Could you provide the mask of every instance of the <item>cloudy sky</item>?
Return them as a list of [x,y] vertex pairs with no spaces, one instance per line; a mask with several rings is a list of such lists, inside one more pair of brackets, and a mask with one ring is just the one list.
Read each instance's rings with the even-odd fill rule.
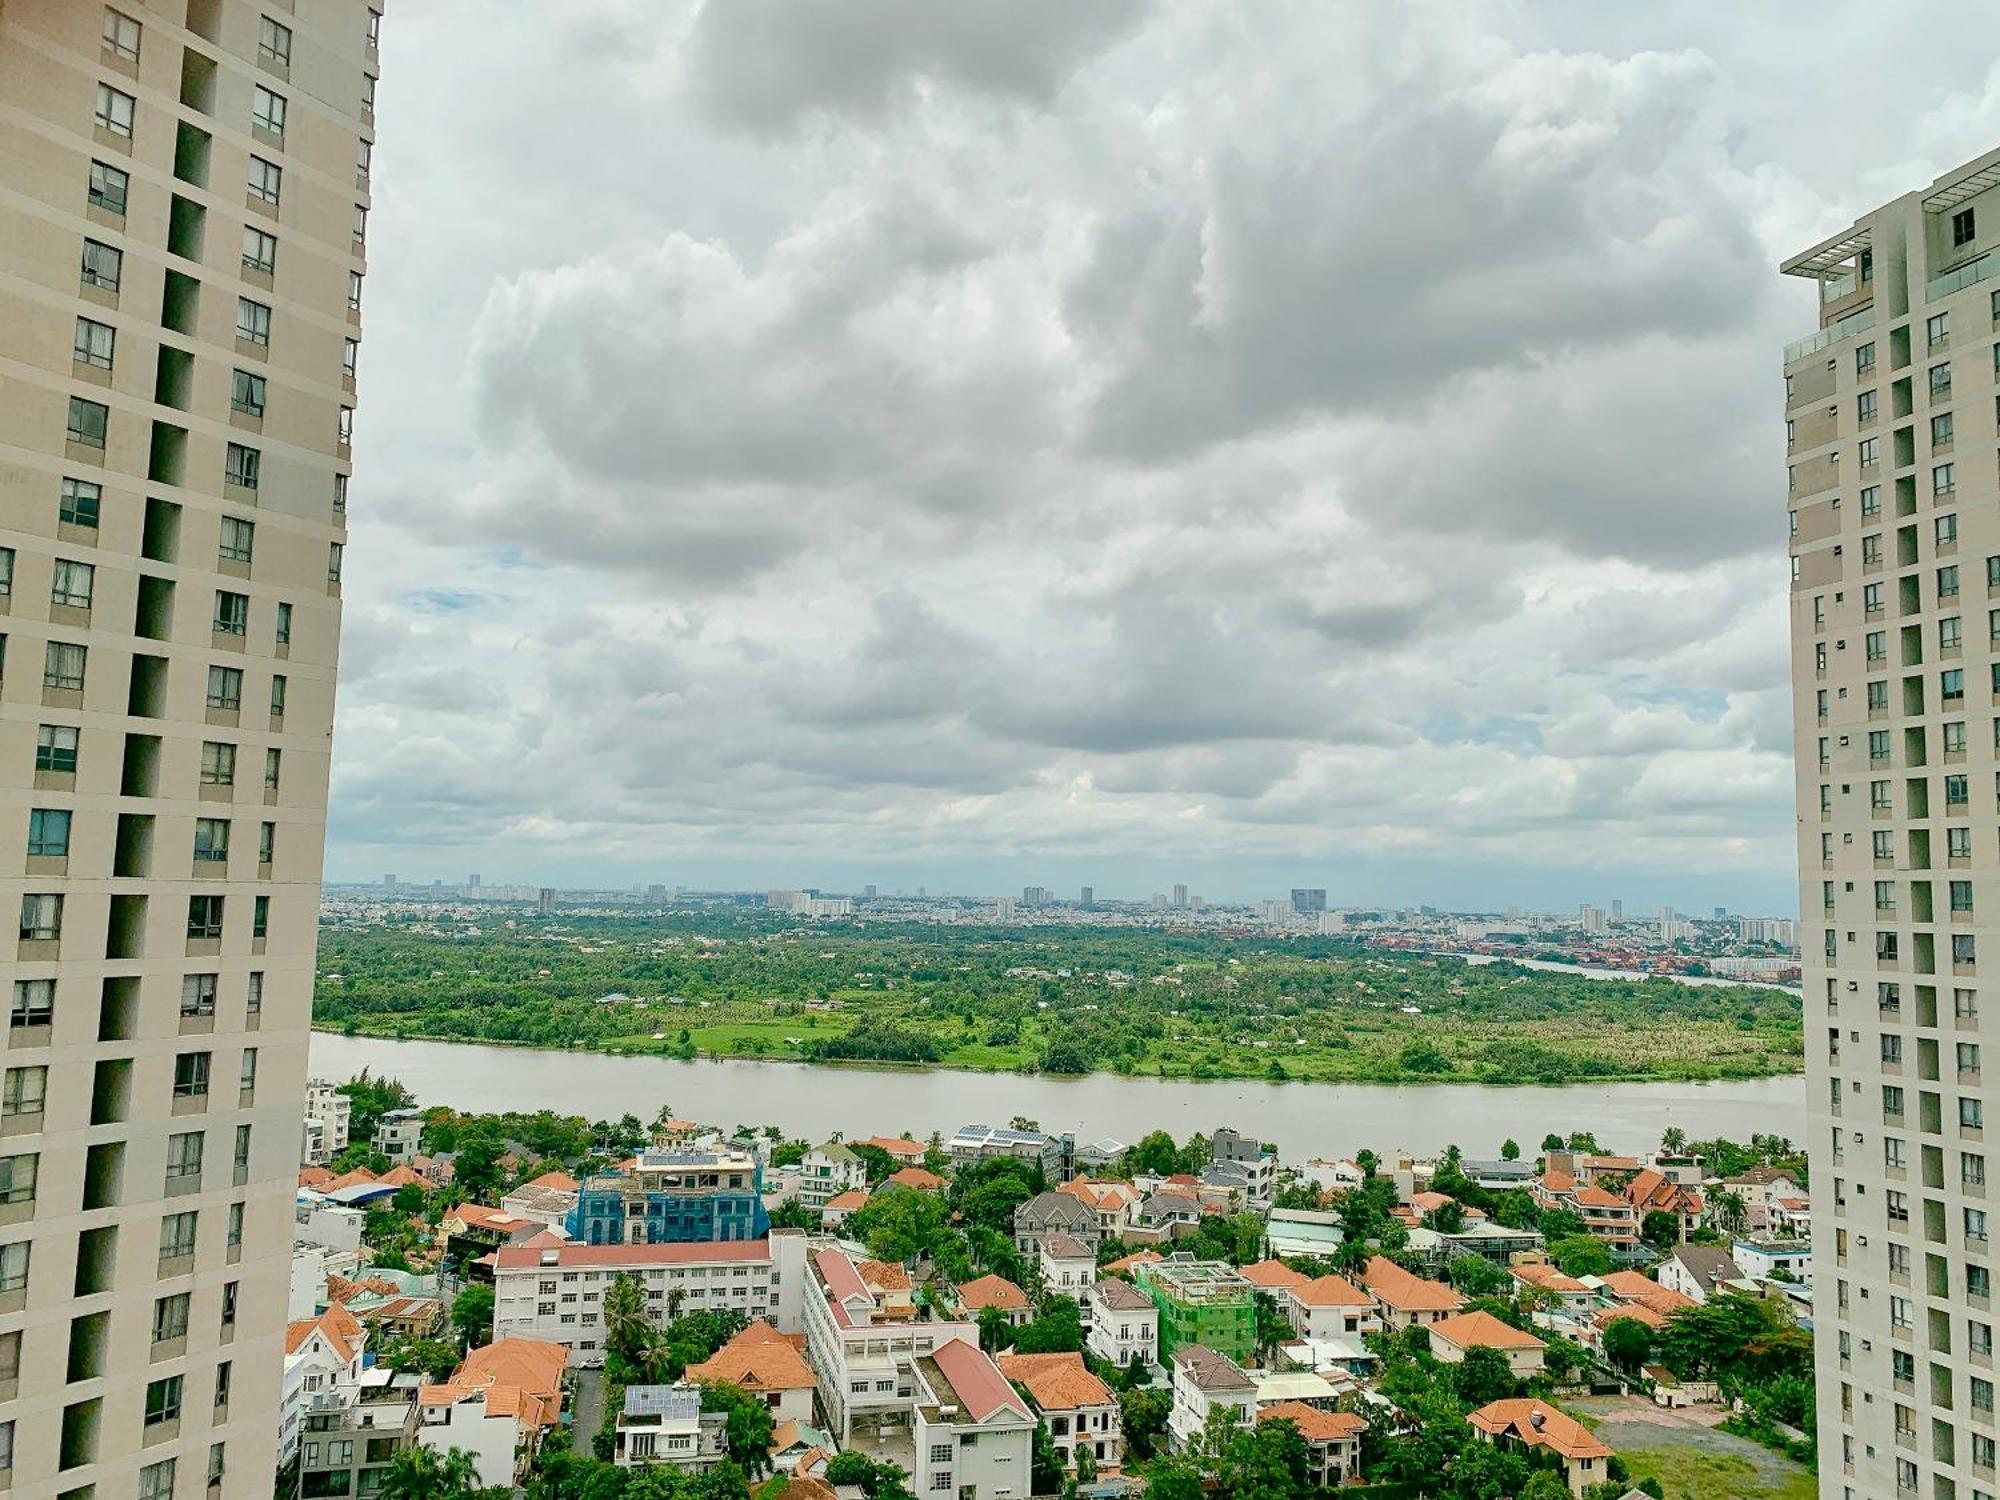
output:
[[1215,899],[1325,884],[1336,901],[1794,907],[1779,346],[1812,327],[1812,292],[1773,263],[2000,139],[2000,10],[1956,5],[1456,4],[1251,0],[840,0],[397,0],[387,22],[328,876],[442,878],[1000,890],[1031,882],[1139,897],[1179,879]]

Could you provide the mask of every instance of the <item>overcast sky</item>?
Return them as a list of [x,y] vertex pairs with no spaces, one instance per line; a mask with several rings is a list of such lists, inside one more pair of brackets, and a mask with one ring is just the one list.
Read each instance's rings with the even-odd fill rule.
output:
[[725,0],[397,0],[387,19],[328,877],[858,887],[999,891],[1029,882],[1140,897],[1180,879],[1215,900],[1326,885],[1334,901],[1560,905],[1585,899],[1791,912],[1796,904],[1785,638],[1780,346],[1813,326],[1811,287],[1776,276],[1774,262],[2000,140],[2000,7],[1365,3],[1162,0]]

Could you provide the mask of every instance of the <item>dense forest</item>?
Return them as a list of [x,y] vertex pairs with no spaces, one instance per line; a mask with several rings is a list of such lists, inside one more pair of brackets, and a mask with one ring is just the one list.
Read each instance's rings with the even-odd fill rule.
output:
[[1798,1071],[1803,1056],[1800,1000],[1778,989],[1596,979],[1446,958],[1375,952],[1339,939],[1254,937],[1133,927],[978,927],[846,921],[805,925],[767,912],[711,912],[639,916],[499,916],[483,922],[327,923],[321,934],[315,1024],[352,1034],[493,1041],[618,1052],[891,1062],[975,1069],[1277,1079],[1542,1083],[1590,1080],[1746,1078]]

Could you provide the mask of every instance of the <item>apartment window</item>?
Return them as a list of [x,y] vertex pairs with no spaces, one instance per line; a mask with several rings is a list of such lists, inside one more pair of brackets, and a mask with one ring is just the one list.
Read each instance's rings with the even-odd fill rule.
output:
[[[145,1425],[151,1426],[176,1420],[180,1417],[183,1376],[173,1375],[150,1382],[146,1388],[145,1411]],[[146,1471],[142,1471],[142,1495],[143,1491],[143,1476]]]
[[265,377],[246,370],[237,369],[232,372],[231,405],[232,410],[261,419],[265,410],[267,385]]
[[1873,341],[1856,346],[1854,357],[1857,376],[1872,371],[1875,365],[1875,345]]
[[[254,226],[246,225],[243,234],[241,258],[244,268],[268,275],[274,275],[278,241],[275,236]],[[265,319],[268,325],[268,310]]]
[[102,34],[102,45],[104,49],[130,62],[137,62],[139,55],[141,28],[137,21],[115,9],[106,8]]
[[173,1093],[176,1098],[206,1097],[209,1092],[210,1054],[206,1052],[181,1053],[176,1057]]
[[1859,445],[1859,461],[1864,466],[1873,466],[1879,462],[1879,438],[1870,437],[1862,439]]
[[[1909,1218],[1907,1194],[1898,1190],[1889,1190],[1885,1194],[1887,1220],[1892,1224],[1907,1223]],[[1907,1302],[1904,1303],[1905,1310],[1903,1320],[1896,1326],[1907,1326]],[[1892,1299],[1892,1321],[1894,1321],[1894,1301],[1903,1299]]]
[[1951,446],[1954,440],[1954,428],[1953,413],[1946,412],[1932,416],[1930,426],[1931,444],[1934,449],[1941,449]]
[[1971,834],[1968,828],[1954,827],[1947,829],[1947,855],[1952,858],[1971,858]]
[[1966,1019],[1976,1019],[1979,1013],[1977,991],[1970,989],[1954,989],[1953,993],[1954,1013],[1955,1017]]
[[187,931],[190,939],[218,939],[222,936],[223,922],[223,897],[216,895],[198,895],[190,898]]
[[107,371],[113,368],[116,333],[111,326],[80,316],[76,321],[72,355],[76,362]]
[[1972,1153],[1961,1153],[1961,1179],[1963,1184],[1969,1187],[1982,1187],[1985,1183],[1984,1155]]
[[90,609],[94,590],[94,565],[57,558],[52,566],[51,604],[83,609]]
[[1870,631],[1864,635],[1864,649],[1865,659],[1872,664],[1886,659],[1886,634],[1882,631]]
[[130,176],[124,171],[105,163],[93,161],[90,170],[88,200],[91,206],[122,217],[126,212]]
[[193,857],[196,863],[225,863],[228,855],[230,823],[228,819],[199,818],[195,820]]
[[1972,882],[1965,880],[1954,880],[1949,883],[1950,907],[1952,911],[1969,913],[1973,912],[1973,901]]
[[354,410],[350,407],[342,406],[338,410],[337,429],[337,441],[342,446],[348,446],[352,443]]
[[264,971],[252,971],[247,977],[246,1010],[249,1015],[261,1015],[264,987]]
[[1883,1141],[1885,1168],[1899,1169],[1905,1166],[1904,1142],[1900,1137],[1888,1136]]
[[333,511],[336,516],[345,516],[347,507],[348,476],[340,474],[334,475]]
[[1888,780],[1876,780],[1870,782],[1870,791],[1871,809],[1875,811],[1887,811],[1892,809],[1891,784]]
[[25,1289],[28,1281],[31,1253],[30,1245],[26,1240],[0,1246],[0,1292],[10,1292]]
[[240,1247],[244,1236],[245,1204],[239,1201],[230,1203],[226,1221],[226,1245],[230,1248]]
[[1986,1210],[1967,1208],[1964,1211],[1964,1231],[1966,1240],[1976,1244],[1984,1243],[1988,1239]]
[[202,747],[200,778],[202,785],[233,786],[236,755],[236,746],[229,743],[217,742],[204,742]]
[[248,489],[258,489],[261,463],[261,451],[238,443],[229,443],[226,449],[225,484]]
[[253,87],[253,103],[252,124],[278,136],[284,135],[287,103],[285,97],[259,84]]
[[1859,393],[1857,397],[1857,418],[1859,422],[1864,423],[1874,420],[1877,414],[1877,394],[1873,389]]
[[266,895],[259,895],[254,898],[252,933],[254,939],[268,938],[270,897]]
[[329,545],[328,580],[330,584],[337,584],[341,581],[344,549],[344,544],[336,542]]
[[108,427],[109,408],[103,404],[72,396],[68,404],[67,438],[69,442],[99,449],[106,447]]
[[[1879,1050],[1882,1063],[1900,1064],[1902,1060],[1903,1042],[1899,1035],[1889,1033],[1881,1036],[1879,1040]],[[1878,954],[1883,954],[1883,938],[1889,938],[1887,957],[1895,957],[1894,933],[1877,934],[1877,946]]]
[[1877,680],[1865,684],[1866,707],[1871,711],[1886,711],[1888,704],[1887,682]]
[[226,711],[238,711],[241,701],[242,671],[236,668],[211,666],[208,673],[207,697],[206,702],[208,708]]
[[242,1053],[239,1080],[239,1089],[246,1092],[254,1090],[256,1082],[258,1051],[254,1048],[245,1048]]
[[44,1066],[8,1068],[0,1087],[0,1116],[38,1115],[44,1111],[48,1069]]
[[1966,1271],[1966,1291],[1969,1296],[1988,1297],[1991,1293],[1991,1277],[1989,1268],[1982,1266],[1967,1266]]
[[119,291],[122,271],[122,252],[117,248],[86,238],[83,242],[80,277],[82,283],[113,292]]
[[374,75],[364,74],[362,84],[362,103],[363,109],[372,113],[375,106],[377,79]]
[[169,1135],[167,1143],[166,1177],[169,1185],[178,1180],[198,1180],[202,1170],[204,1137],[200,1131]]
[[382,12],[371,7],[368,12],[366,42],[370,49],[378,49],[380,44],[380,35],[382,19]]
[[344,377],[349,380],[355,379],[357,374],[359,345],[357,340],[349,338],[343,341],[343,358],[342,365]]
[[[1892,834],[1886,830],[1877,830],[1872,833],[1873,859],[1884,860],[1893,858]],[[1823,857],[1831,857],[1830,847],[1824,851]],[[1825,834],[1822,841],[1830,843],[1831,835]]]
[[268,306],[246,298],[239,298],[237,314],[237,337],[259,346],[267,346],[270,338],[271,310]]
[[348,281],[348,295],[347,304],[350,311],[356,314],[361,312],[363,277],[361,272],[350,270]]
[[1933,495],[1947,495],[1955,492],[1955,471],[1953,463],[1945,463],[1933,467]]
[[1879,485],[1871,485],[1862,488],[1860,495],[1861,515],[1865,518],[1879,516],[1881,510]]
[[291,57],[292,33],[289,28],[268,17],[260,17],[258,52],[260,61],[288,67]]
[[52,941],[60,938],[64,897],[60,894],[30,893],[22,897],[21,916],[19,936],[23,941]]
[[1937,568],[1936,576],[1937,582],[1937,593],[1939,601],[1957,597],[1959,593],[1959,570],[1955,564]]
[[282,717],[286,710],[287,678],[283,675],[273,675],[270,702],[270,714]]
[[162,1219],[159,1253],[161,1259],[171,1259],[194,1255],[196,1247],[198,1213],[193,1210],[165,1215]]
[[180,1014],[182,1018],[201,1018],[214,1016],[219,976],[213,973],[184,975],[180,1000]]
[[152,1341],[156,1343],[185,1337],[188,1330],[190,1295],[184,1292],[156,1298],[152,1326]]
[[1954,213],[1951,220],[1952,244],[1955,249],[1970,243],[1975,239],[1975,209],[1970,206]]
[[173,1500],[175,1461],[172,1457],[140,1468],[136,1500]]
[[68,809],[30,809],[28,830],[27,853],[28,857],[65,858],[69,851],[72,814]]
[[49,772],[59,774],[74,774],[77,768],[80,731],[75,726],[43,724],[38,727],[35,769],[39,772]]
[[246,1122],[236,1126],[234,1143],[233,1164],[235,1168],[247,1172],[251,1159],[252,1126]]
[[63,524],[95,529],[99,526],[101,513],[101,486],[94,483],[65,477],[61,482],[59,506],[59,521]]
[[27,1153],[13,1156],[0,1156],[0,1204],[13,1205],[33,1202],[36,1197],[36,1182],[38,1171],[38,1154]]
[[281,752],[277,747],[267,748],[264,778],[265,788],[270,791],[279,790],[281,765]]
[[1959,1042],[1955,1048],[1957,1070],[1962,1074],[1979,1072],[1981,1063],[1979,1043]]
[[291,603],[280,601],[276,609],[275,643],[280,646],[288,646],[292,638],[292,608]]
[[1938,348],[1947,343],[1949,338],[1949,313],[1942,312],[1930,316],[1926,322],[1927,345],[1931,348]]
[[222,1484],[226,1471],[226,1443],[220,1441],[210,1444],[207,1483],[210,1488],[218,1487]]
[[100,82],[97,87],[95,118],[96,125],[114,135],[129,140],[133,134],[136,100],[131,96]]
[[238,636],[246,635],[247,629],[248,596],[240,593],[218,590],[215,596],[215,607],[212,625],[214,632]]
[[1958,1101],[1960,1126],[1966,1129],[1983,1129],[1983,1101],[1975,1096],[1961,1096]]
[[274,862],[275,822],[263,821],[260,826],[258,861],[260,865],[269,866]]
[[10,1027],[38,1027],[52,1024],[56,990],[54,979],[15,980],[9,1019]]

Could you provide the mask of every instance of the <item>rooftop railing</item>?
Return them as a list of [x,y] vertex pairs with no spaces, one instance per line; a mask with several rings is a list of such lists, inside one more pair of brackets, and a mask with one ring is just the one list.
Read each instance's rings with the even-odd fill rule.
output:
[[1874,326],[1875,318],[1874,308],[1870,306],[1844,316],[1828,327],[1813,335],[1786,345],[1783,361],[1787,364],[1830,347],[1836,343]]

